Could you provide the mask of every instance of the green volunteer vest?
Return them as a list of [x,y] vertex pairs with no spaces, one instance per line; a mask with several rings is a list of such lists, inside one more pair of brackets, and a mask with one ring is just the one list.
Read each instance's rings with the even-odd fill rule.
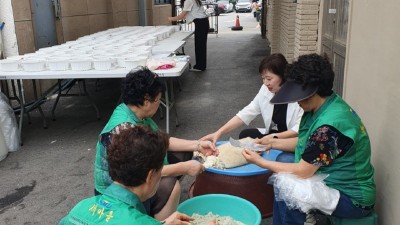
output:
[[[113,129],[120,124],[125,122],[133,124],[133,125],[140,124],[150,127],[154,131],[160,130],[157,125],[151,118],[146,118],[140,121],[137,116],[129,108],[125,103],[121,103],[114,111],[106,125],[99,135],[99,139],[96,146],[96,156],[94,166],[94,172],[95,188],[98,192],[103,193],[106,188],[113,182],[108,172],[108,163],[106,159],[106,150],[100,141],[100,136],[105,133],[109,132]],[[164,160],[164,164],[166,165],[168,164],[167,155]]]
[[162,223],[147,215],[143,205],[137,196],[133,193],[119,185],[113,183],[105,190],[105,194],[92,197],[81,201],[72,209],[70,213],[59,222],[59,225],[111,225],[134,224],[158,225]]
[[335,93],[327,98],[325,102],[315,114],[308,112],[304,113],[300,124],[298,142],[295,151],[295,162],[299,162],[304,151],[311,133],[319,127],[323,125],[330,125],[336,128],[342,133],[353,140],[354,144],[345,155],[339,158],[335,159],[331,165],[319,168],[317,173],[328,174],[330,175],[324,180],[327,186],[336,189],[350,197],[354,204],[359,204],[365,206],[370,206],[375,204],[375,198],[376,192],[374,180],[374,170],[370,162],[371,150],[370,141],[366,130],[361,120],[352,108],[346,103]]

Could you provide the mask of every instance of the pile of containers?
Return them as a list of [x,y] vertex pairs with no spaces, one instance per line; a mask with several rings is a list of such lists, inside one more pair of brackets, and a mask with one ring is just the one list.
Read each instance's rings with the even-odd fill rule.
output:
[[27,71],[32,72],[49,70],[52,71],[59,71],[72,70],[76,71],[95,70],[109,70],[119,68],[127,68],[132,69],[141,66],[145,66],[147,60],[152,54],[152,48],[157,42],[167,38],[176,31],[179,31],[179,26],[149,26],[145,27],[137,26],[131,27],[123,27],[115,28],[89,35],[81,37],[74,41],[70,41],[60,45],[40,49],[34,53],[25,54],[25,55],[9,57],[4,60],[0,60],[0,70],[13,72],[18,71]]

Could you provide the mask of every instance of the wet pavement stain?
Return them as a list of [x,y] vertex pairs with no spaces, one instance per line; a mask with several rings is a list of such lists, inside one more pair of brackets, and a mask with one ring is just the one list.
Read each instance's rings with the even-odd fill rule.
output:
[[4,213],[7,209],[18,204],[22,202],[22,199],[26,196],[31,192],[32,192],[36,185],[36,180],[35,180],[29,185],[25,186],[15,189],[17,191],[4,197],[0,199],[0,214]]

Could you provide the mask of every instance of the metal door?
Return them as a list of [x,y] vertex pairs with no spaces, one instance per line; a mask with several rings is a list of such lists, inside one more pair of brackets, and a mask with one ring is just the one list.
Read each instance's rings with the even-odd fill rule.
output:
[[332,62],[335,75],[334,87],[333,88],[339,95],[343,95],[344,69],[345,64],[346,46],[347,36],[348,22],[348,18],[349,0],[324,0],[323,3],[323,10],[322,43],[322,54],[326,53]]
[[54,9],[53,0],[31,0],[32,7],[31,5],[32,11],[32,19],[35,38],[35,45],[37,49],[44,47],[52,46],[57,44],[57,39],[55,21],[55,16]]

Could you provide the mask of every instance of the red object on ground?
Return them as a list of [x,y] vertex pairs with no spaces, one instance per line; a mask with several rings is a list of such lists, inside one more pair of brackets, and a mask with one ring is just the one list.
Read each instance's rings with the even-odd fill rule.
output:
[[237,15],[236,18],[235,26],[238,27],[240,27],[239,15]]
[[238,14],[236,17],[235,26],[231,27],[231,30],[237,30],[235,31],[239,30],[242,30],[243,28],[240,24],[239,18]]

